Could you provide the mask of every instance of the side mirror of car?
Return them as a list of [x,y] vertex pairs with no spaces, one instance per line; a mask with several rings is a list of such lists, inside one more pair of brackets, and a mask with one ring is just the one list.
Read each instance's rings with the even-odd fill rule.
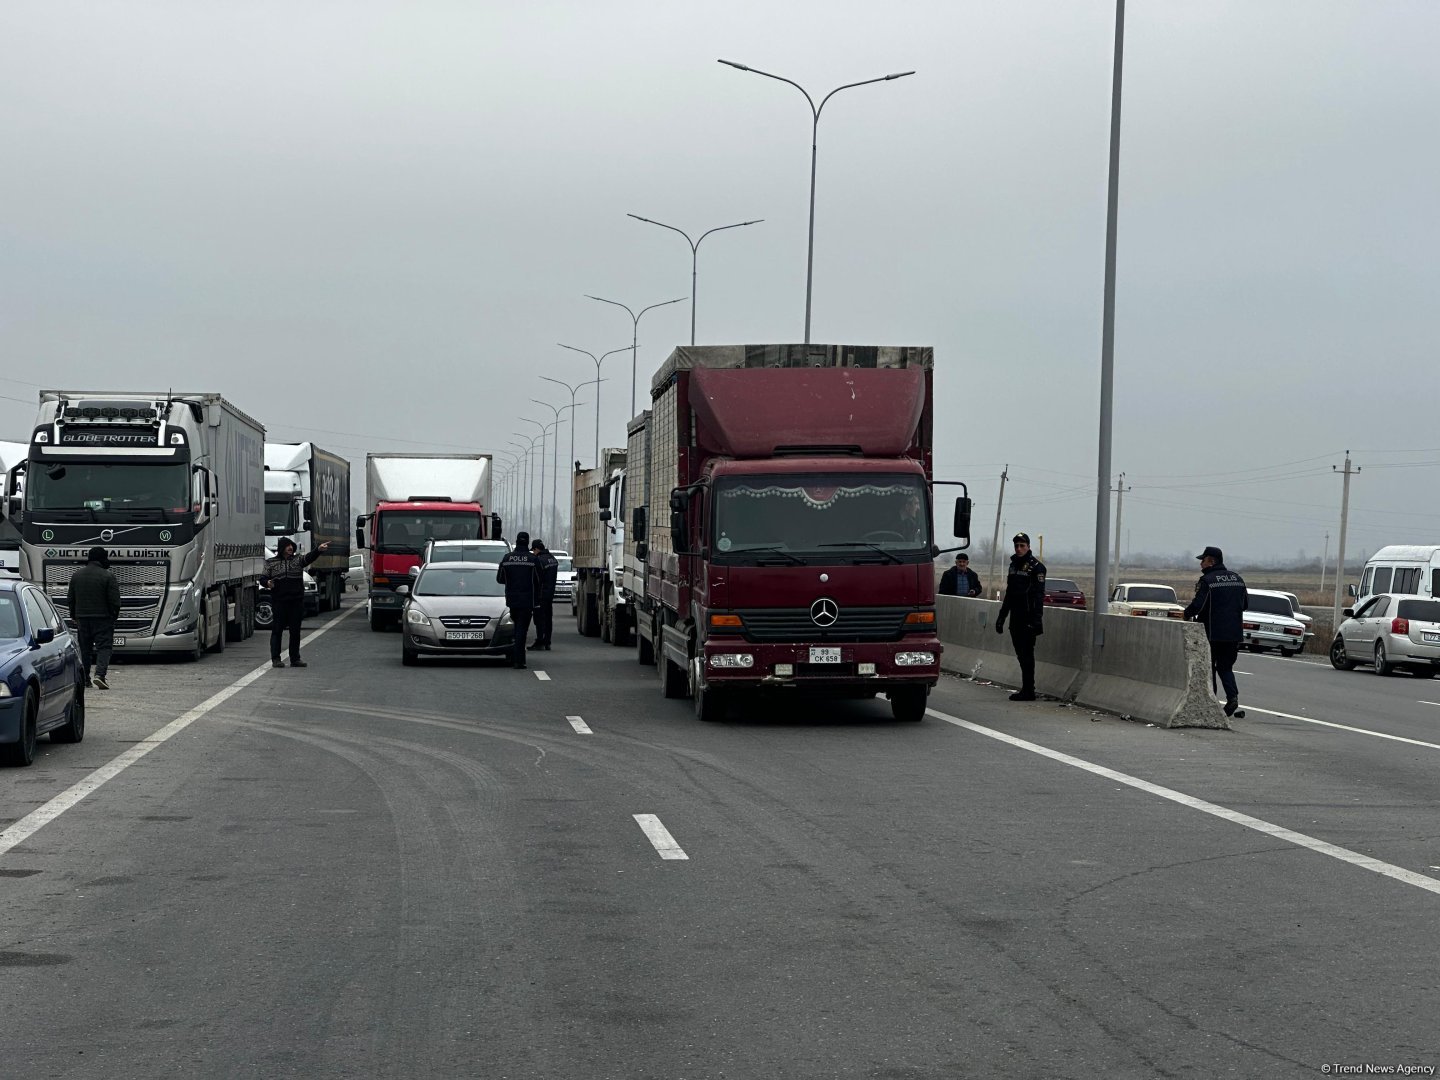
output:
[[1349,584],[1346,588],[1347,595],[1353,598],[1357,598],[1358,594],[1357,587],[1353,584]]
[[420,570],[419,565],[409,567],[408,576],[412,578],[418,577]]
[[52,643],[55,638],[55,629],[48,627],[36,629],[35,635],[36,645],[46,645]]
[[1354,616],[1354,609],[1349,607],[1342,609],[1342,617],[1349,618]]
[[395,591],[397,595],[404,596],[409,596],[411,591],[410,586],[403,584],[398,586]]

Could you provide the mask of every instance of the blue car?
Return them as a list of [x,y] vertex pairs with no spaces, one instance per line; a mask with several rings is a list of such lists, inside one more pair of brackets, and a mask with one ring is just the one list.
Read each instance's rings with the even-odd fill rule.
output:
[[52,742],[77,743],[83,739],[85,720],[84,674],[76,638],[40,589],[16,579],[0,579],[0,764],[26,766],[34,761],[38,736],[48,732]]

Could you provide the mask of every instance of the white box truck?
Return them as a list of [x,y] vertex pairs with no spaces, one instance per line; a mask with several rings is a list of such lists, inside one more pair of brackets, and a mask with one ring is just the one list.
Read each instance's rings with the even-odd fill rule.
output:
[[350,533],[349,524],[350,463],[345,459],[308,442],[297,444],[265,443],[265,529],[267,553],[273,553],[278,537],[287,536],[296,542],[298,553],[304,555],[327,541],[331,547],[306,569],[317,583],[319,612],[339,609],[349,562]]

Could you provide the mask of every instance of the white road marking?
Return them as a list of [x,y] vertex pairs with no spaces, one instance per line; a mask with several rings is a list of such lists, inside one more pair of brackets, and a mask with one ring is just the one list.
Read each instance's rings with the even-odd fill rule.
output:
[[649,814],[635,814],[634,818],[651,842],[663,860],[687,860],[688,856],[678,844],[656,816]]
[[1233,673],[1243,675],[1251,676],[1254,673],[1243,671],[1238,670],[1240,669],[1232,669]]
[[1255,654],[1255,658],[1272,660],[1286,662],[1299,663],[1314,667],[1324,667],[1325,661],[1318,659],[1308,660],[1291,657],[1284,657],[1265,654]]
[[1440,706],[1440,702],[1429,701],[1423,700],[1418,700],[1417,703],[1430,705],[1435,706]]
[[573,715],[565,717],[577,733],[582,734],[593,734],[592,730],[580,716]]
[[[172,721],[7,828],[0,835],[0,857],[26,840],[45,825],[79,803],[134,763],[273,669],[268,661]],[[302,644],[307,645],[348,616],[363,608],[353,607],[302,638]]]
[[1182,793],[947,714],[934,709],[927,709],[928,714],[951,724],[1157,796],[1276,838],[1433,893],[1440,895],[1440,880],[1399,867],[1285,828]]
[[537,679],[541,681],[552,681],[548,673],[544,671],[537,670],[534,673]]
[[1439,744],[1392,735],[1368,729],[1341,724],[1248,705],[1242,706],[1247,710],[1334,728],[1384,739],[1440,750]]

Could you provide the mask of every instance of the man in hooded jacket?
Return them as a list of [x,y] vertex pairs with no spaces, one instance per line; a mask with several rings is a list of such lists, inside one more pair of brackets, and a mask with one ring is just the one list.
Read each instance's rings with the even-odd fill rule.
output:
[[304,568],[314,562],[330,546],[328,542],[319,545],[304,556],[297,555],[298,545],[288,537],[279,537],[276,546],[276,556],[267,560],[261,584],[270,590],[272,605],[271,644],[272,666],[279,669],[286,666],[280,656],[284,631],[289,630],[289,650],[290,668],[308,667],[300,655],[300,638],[304,607]]

